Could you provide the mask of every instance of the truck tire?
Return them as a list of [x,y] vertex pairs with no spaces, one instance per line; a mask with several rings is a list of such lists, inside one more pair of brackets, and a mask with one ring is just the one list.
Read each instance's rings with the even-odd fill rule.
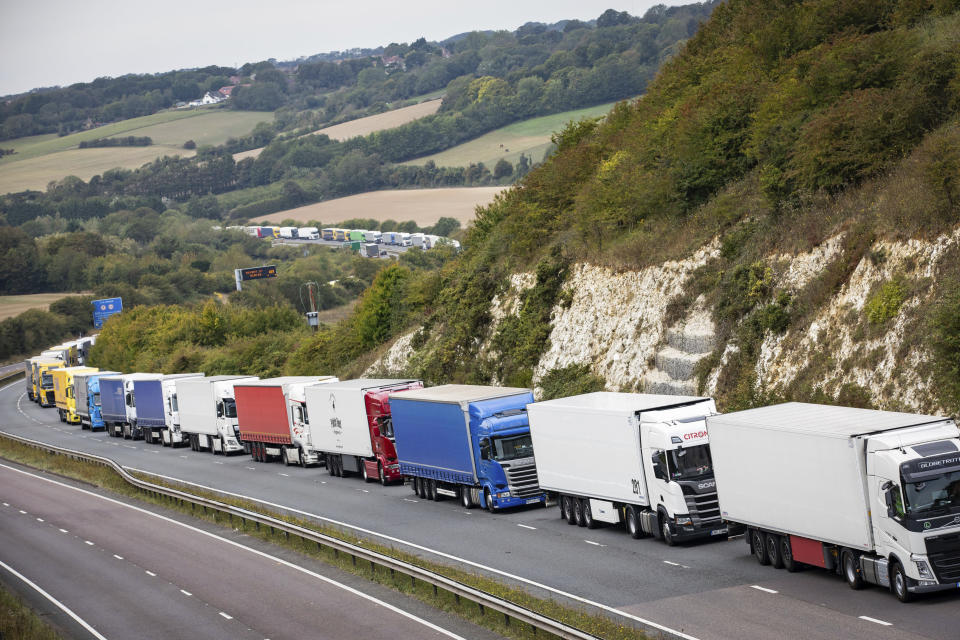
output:
[[795,562],[792,555],[792,550],[788,534],[780,537],[780,555],[783,566],[787,571],[792,573],[799,571],[799,563]]
[[372,479],[369,475],[367,470],[366,461],[361,459],[361,470],[363,481],[368,484]]
[[780,554],[780,537],[774,534],[766,533],[764,539],[766,546],[767,555],[772,566],[777,569],[783,568],[783,561]]
[[564,500],[566,500],[567,507],[566,510],[566,520],[569,525],[574,525],[578,522],[576,520],[575,509],[575,505],[576,499],[568,496],[564,496]]
[[[306,468],[307,466],[306,456],[302,448],[298,448],[298,459],[301,467]],[[224,450],[223,454],[226,456],[226,452]]]
[[470,487],[466,486],[461,486],[459,491],[461,504],[464,509],[471,509],[475,506],[472,499]]
[[[333,456],[325,453],[325,463],[329,476],[335,476],[335,470],[333,460]],[[416,494],[416,487],[414,484],[414,491]]]
[[568,515],[569,503],[569,499],[563,495],[558,496],[558,502],[561,520],[566,520]]
[[640,516],[636,507],[631,505],[626,508],[625,518],[627,531],[633,539],[640,539],[644,536],[640,521]]
[[749,531],[751,552],[757,560],[760,565],[769,565],[770,561],[766,551],[766,548],[764,542],[764,536],[762,532],[756,529],[752,529]]
[[418,484],[418,494],[421,499],[426,500],[427,498],[427,493],[426,480],[423,478],[417,478]]
[[906,603],[912,601],[914,598],[913,594],[908,591],[908,579],[902,566],[899,562],[894,561],[891,566],[890,587],[892,592],[901,602]]
[[378,476],[381,486],[387,486],[388,482],[385,474],[385,470],[382,463],[378,461]]
[[292,465],[289,459],[290,451],[291,449],[287,447],[282,447],[282,456],[284,465],[288,467]]
[[664,513],[661,512],[659,519],[660,530],[663,541],[669,546],[675,546],[677,543],[675,538],[670,528],[669,520]]
[[433,501],[438,502],[442,500],[442,496],[438,490],[438,480],[430,480],[431,490],[431,497]]
[[497,509],[496,505],[494,504],[493,497],[491,493],[488,488],[484,488],[484,503],[487,510],[492,513],[496,511]]
[[575,522],[577,526],[581,527],[585,527],[584,512],[583,503],[580,499],[576,498],[572,498],[574,513]]
[[863,588],[865,584],[859,565],[859,557],[852,551],[847,549],[842,552],[841,559],[841,565],[843,576],[850,588],[854,590],[859,590]]
[[589,500],[585,498],[582,505],[584,526],[589,529],[594,529],[598,526],[592,515],[592,512]]

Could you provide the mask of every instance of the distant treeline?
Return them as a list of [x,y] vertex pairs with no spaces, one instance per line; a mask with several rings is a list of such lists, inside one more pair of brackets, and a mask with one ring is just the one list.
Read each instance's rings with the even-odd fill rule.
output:
[[81,141],[78,146],[82,149],[84,148],[107,147],[132,146],[149,146],[153,144],[152,139],[147,136],[138,137],[134,136],[127,136],[116,138],[100,138],[88,141]]

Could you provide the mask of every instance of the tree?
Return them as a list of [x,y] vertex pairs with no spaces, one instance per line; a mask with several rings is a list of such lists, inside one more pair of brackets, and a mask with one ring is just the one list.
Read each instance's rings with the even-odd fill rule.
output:
[[511,176],[514,170],[512,164],[505,159],[500,158],[495,165],[493,175],[495,179],[499,179]]
[[460,222],[454,218],[448,217],[441,217],[436,224],[432,227],[431,232],[436,235],[446,237],[450,235],[455,231],[461,228]]

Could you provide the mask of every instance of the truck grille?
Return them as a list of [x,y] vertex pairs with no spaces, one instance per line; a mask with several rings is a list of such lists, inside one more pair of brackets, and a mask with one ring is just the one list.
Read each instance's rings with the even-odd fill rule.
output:
[[687,494],[684,496],[689,512],[689,514],[695,525],[703,523],[719,522],[721,518],[717,494],[716,492],[699,494]]
[[535,464],[531,462],[511,465],[502,465],[506,474],[511,495],[517,497],[523,498],[535,496],[541,493],[538,483],[538,478]]
[[939,583],[960,582],[960,533],[954,533],[929,538],[925,541],[929,560]]

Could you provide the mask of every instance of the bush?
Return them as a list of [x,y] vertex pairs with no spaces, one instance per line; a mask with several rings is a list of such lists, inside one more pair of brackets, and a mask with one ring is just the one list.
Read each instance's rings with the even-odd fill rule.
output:
[[864,311],[869,322],[874,325],[882,325],[897,315],[904,301],[905,289],[901,281],[897,279],[883,284],[880,288],[867,302],[864,307]]
[[929,321],[929,345],[934,357],[933,361],[934,375],[937,384],[935,388],[941,401],[947,408],[955,413],[960,411],[960,283],[954,282],[948,289]]
[[539,400],[548,400],[599,391],[603,391],[605,387],[605,380],[591,371],[589,364],[579,364],[551,370],[539,381],[542,389],[542,396]]

